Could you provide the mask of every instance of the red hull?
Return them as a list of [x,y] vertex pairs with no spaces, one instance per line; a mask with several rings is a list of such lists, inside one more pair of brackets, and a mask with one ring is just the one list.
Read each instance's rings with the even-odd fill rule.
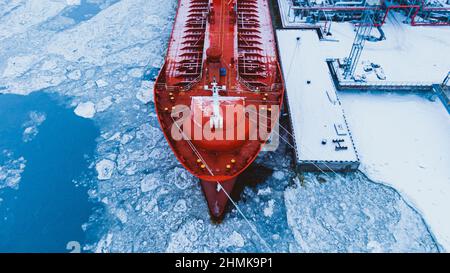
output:
[[[231,195],[233,189],[237,178],[233,178],[233,179],[225,181],[220,182],[220,188],[218,185],[219,182],[213,183],[209,181],[205,181],[201,180],[201,186],[207,200],[208,207],[210,212],[211,216],[217,220],[220,220],[224,213],[228,203],[228,196],[227,194]],[[226,192],[226,194],[223,190],[219,190],[223,187]]]
[[[278,63],[270,14],[266,0],[180,0],[165,63],[159,75],[154,89],[156,110],[162,130],[175,155],[184,167],[200,179],[212,215],[218,219],[222,216],[237,176],[245,170],[255,159],[268,137],[278,118],[284,90],[281,73]],[[223,189],[217,190],[217,183],[221,183]],[[260,134],[264,129],[268,134]],[[235,111],[229,114],[229,108]]]

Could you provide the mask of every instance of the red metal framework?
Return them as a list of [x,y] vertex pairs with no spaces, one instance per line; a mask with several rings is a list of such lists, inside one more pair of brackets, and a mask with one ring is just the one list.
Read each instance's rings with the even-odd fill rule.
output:
[[381,1],[380,5],[366,6],[350,4],[346,6],[296,6],[291,3],[289,7],[289,14],[291,10],[296,14],[304,16],[311,16],[319,20],[327,20],[332,17],[333,21],[358,20],[362,17],[365,10],[371,10],[374,15],[374,27],[382,26],[386,21],[387,16],[391,10],[402,10],[409,19],[411,26],[446,26],[450,25],[450,8],[446,7],[429,7],[424,0],[400,0],[395,2]]
[[209,6],[209,0],[191,0],[185,26],[183,40],[180,54],[176,64],[177,76],[181,80],[175,85],[182,86],[186,89],[189,89],[192,84],[198,82],[201,78],[205,38],[205,34],[207,22],[207,17]]
[[262,47],[260,25],[258,17],[258,0],[244,0],[237,2],[237,18],[238,40],[238,71],[241,81],[245,82],[250,88],[258,88],[266,85],[262,82],[267,76],[267,64]]
[[423,7],[424,8],[417,8],[415,13],[411,19],[411,25],[416,26],[437,26],[439,25],[446,26],[450,25],[450,8]]

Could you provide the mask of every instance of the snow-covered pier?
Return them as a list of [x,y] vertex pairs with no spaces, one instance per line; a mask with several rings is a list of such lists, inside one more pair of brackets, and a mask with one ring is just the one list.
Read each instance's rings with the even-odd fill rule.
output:
[[346,119],[334,86],[325,58],[318,49],[320,41],[315,30],[277,30],[277,36],[282,68],[286,86],[286,92],[298,165],[301,170],[340,171],[356,170],[359,165],[359,160]]
[[434,93],[439,99],[450,115],[450,89],[447,83],[440,84],[429,82],[361,82],[357,82],[352,79],[348,80],[344,79],[339,72],[338,61],[337,59],[329,59],[327,62],[335,86],[338,91],[356,91],[395,92],[427,92]]
[[[298,161],[301,167],[311,163],[316,167],[329,169],[334,164],[350,163],[354,153],[353,164],[372,180],[391,186],[402,194],[410,204],[419,210],[444,251],[450,251],[450,222],[446,216],[449,205],[448,197],[450,176],[448,166],[450,159],[448,135],[450,128],[449,118],[450,108],[449,70],[450,58],[448,52],[450,28],[431,26],[439,24],[438,20],[425,22],[428,27],[416,27],[420,18],[425,20],[426,16],[419,15],[413,19],[403,11],[386,11],[382,26],[383,35],[377,38],[379,33],[372,31],[367,37],[352,74],[345,77],[345,59],[351,57],[357,41],[358,26],[351,23],[323,20],[326,13],[311,15],[313,10],[306,7],[297,7],[297,12],[285,9],[290,0],[279,0],[283,26],[290,29],[277,31],[280,54],[286,85],[286,91]],[[340,122],[344,125],[344,132],[351,144],[345,152],[326,150],[331,138],[335,138],[332,125]],[[320,31],[305,30],[304,25],[317,26]]]
[[433,91],[434,82],[416,81],[404,81],[400,82],[394,81],[356,81],[353,79],[346,79],[339,73],[343,70],[339,66],[339,59],[328,59],[327,62],[330,72],[337,90],[344,91],[388,91],[425,92],[429,92]]

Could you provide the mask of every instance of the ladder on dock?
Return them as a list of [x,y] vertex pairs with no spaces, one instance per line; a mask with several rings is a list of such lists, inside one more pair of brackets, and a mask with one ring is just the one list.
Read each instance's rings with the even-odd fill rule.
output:
[[372,11],[367,9],[364,12],[362,20],[360,21],[356,31],[355,38],[349,55],[346,59],[344,73],[344,78],[347,79],[350,77],[353,77],[355,71],[364,47],[365,42],[367,38],[370,34],[374,25],[373,16]]
[[447,75],[444,79],[441,85],[442,88],[444,89],[449,87],[450,77],[450,70]]

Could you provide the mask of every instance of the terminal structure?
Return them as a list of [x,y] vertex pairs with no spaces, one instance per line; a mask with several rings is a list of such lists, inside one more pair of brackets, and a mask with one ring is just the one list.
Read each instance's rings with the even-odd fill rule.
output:
[[[443,58],[428,58],[427,61],[432,67],[421,67],[419,61],[404,56],[416,56],[424,54],[423,48],[438,52],[445,51],[435,41],[443,36],[450,35],[450,1],[442,0],[402,0],[394,1],[372,0],[350,1],[320,0],[278,0],[282,26],[277,32],[278,47],[286,89],[286,103],[290,118],[293,140],[298,168],[302,171],[350,171],[359,169],[360,159],[352,136],[351,125],[347,121],[344,107],[339,99],[339,92],[419,92],[433,95],[441,100],[450,114],[448,67],[450,60],[447,53]],[[416,26],[427,26],[420,29]]]

